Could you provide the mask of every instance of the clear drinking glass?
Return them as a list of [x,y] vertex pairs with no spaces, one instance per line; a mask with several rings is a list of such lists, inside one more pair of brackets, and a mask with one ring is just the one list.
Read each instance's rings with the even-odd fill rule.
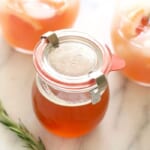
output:
[[117,0],[115,14],[114,14],[112,26],[111,31],[111,37],[113,48],[117,55],[124,59],[126,63],[126,67],[122,70],[122,73],[128,78],[133,81],[134,81],[139,84],[146,86],[150,86],[150,2],[147,0],[139,0],[133,1],[125,0],[127,1],[121,0]]
[[33,56],[33,60],[36,71],[36,75],[35,80],[33,84],[33,89],[32,93],[33,103],[34,110],[36,115],[40,121],[50,132],[60,136],[67,137],[76,137],[84,135],[88,133],[102,120],[107,109],[109,98],[109,86],[107,80],[107,75],[110,71],[115,70],[121,69],[124,65],[124,61],[116,56],[112,55],[110,51],[107,46],[103,45],[88,35],[84,33],[79,32],[70,30],[61,30],[54,32],[49,32],[43,35],[40,40],[35,49]]
[[60,29],[67,28],[71,27],[75,21],[79,10],[79,0],[1,0],[0,3],[0,21],[2,29],[3,35],[7,42],[14,48],[18,51],[25,53],[32,54],[32,52],[36,43],[37,43],[39,39],[42,34],[48,31],[52,31]]

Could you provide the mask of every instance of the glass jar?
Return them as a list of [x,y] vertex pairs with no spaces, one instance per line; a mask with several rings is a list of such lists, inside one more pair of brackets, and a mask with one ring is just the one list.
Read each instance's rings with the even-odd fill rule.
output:
[[52,31],[71,27],[75,21],[76,20],[79,9],[79,0],[1,0],[0,3],[0,19],[3,35],[6,40],[12,47],[18,51],[28,54],[32,54],[35,45],[38,41],[41,35],[46,32],[48,31]]
[[126,66],[122,71],[123,74],[129,79],[136,82],[137,83],[146,86],[150,86],[150,40],[149,42],[150,34],[150,4],[148,0],[139,0],[133,1],[125,0],[127,1],[121,0],[117,0],[116,6],[116,10],[114,15],[113,20],[111,31],[111,36],[112,44],[117,55],[123,58],[126,62]]
[[109,88],[106,76],[111,70],[116,70],[122,68],[124,65],[124,61],[111,54],[107,46],[102,45],[88,35],[84,33],[79,32],[70,30],[61,30],[54,32],[47,32],[42,36],[40,41],[37,45],[33,54],[33,60],[35,68],[37,72],[35,80],[33,86],[32,96],[33,100],[33,105],[35,113],[38,118],[43,125],[51,132],[57,135],[65,137],[77,137],[89,133],[102,119],[107,109],[109,97]]

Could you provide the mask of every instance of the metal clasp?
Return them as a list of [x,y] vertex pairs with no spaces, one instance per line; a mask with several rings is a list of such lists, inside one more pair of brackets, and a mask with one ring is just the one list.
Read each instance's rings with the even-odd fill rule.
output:
[[102,74],[96,78],[95,79],[96,83],[96,87],[90,91],[92,104],[94,104],[98,103],[101,99],[101,97],[103,93],[106,89],[108,86],[107,80],[104,74]]
[[59,45],[59,40],[56,34],[57,33],[52,32],[48,32],[44,34],[40,37],[46,39],[49,44],[54,47],[58,47]]

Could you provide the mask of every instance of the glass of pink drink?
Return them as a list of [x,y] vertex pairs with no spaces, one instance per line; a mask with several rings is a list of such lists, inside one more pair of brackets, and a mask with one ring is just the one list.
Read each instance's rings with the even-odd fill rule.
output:
[[139,0],[135,2],[127,1],[120,0],[115,14],[113,20],[111,31],[111,38],[113,47],[115,52],[126,61],[126,66],[122,71],[123,74],[128,78],[133,81],[134,81],[139,84],[146,86],[150,86],[150,5],[148,1],[143,1]]

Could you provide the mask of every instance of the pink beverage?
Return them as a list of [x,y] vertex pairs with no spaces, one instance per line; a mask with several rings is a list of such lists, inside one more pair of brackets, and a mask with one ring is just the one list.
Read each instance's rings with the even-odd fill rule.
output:
[[33,50],[35,45],[38,41],[41,35],[46,32],[55,30],[60,29],[72,27],[77,17],[77,16],[79,9],[79,0],[26,0],[1,0],[0,3],[0,20],[3,33],[4,37],[10,45],[16,49],[17,50],[26,53],[32,53]]
[[[150,36],[150,14],[149,3],[145,3],[148,1],[141,1],[131,2],[120,1],[120,3],[119,8],[114,16],[113,21],[111,35],[112,43],[116,54],[123,58],[126,62],[126,66],[122,71],[122,72],[126,77],[139,84],[145,85],[146,86],[150,86],[150,44],[149,40]],[[122,8],[126,3],[126,7]]]

